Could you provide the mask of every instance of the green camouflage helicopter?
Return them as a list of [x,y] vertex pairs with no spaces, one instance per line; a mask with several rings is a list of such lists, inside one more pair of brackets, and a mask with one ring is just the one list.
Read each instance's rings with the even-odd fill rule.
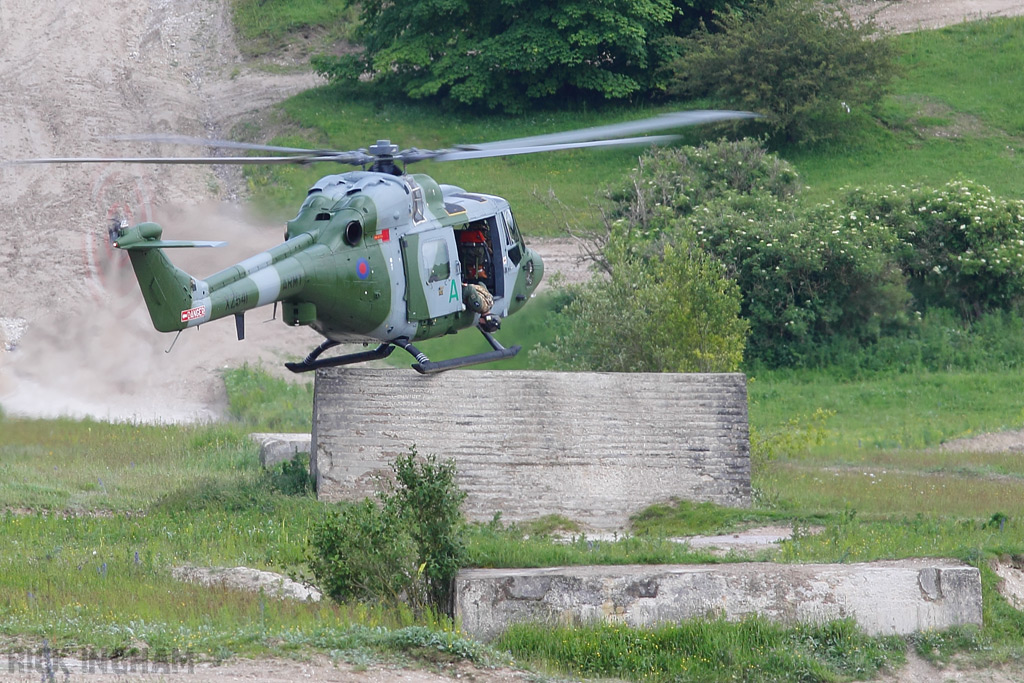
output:
[[[300,372],[385,358],[398,346],[416,358],[413,368],[425,374],[513,357],[521,347],[503,347],[493,336],[504,318],[523,307],[540,283],[545,268],[539,255],[525,244],[508,202],[500,197],[439,183],[425,174],[405,173],[406,165],[421,160],[449,161],[614,145],[647,145],[672,141],[678,135],[636,136],[642,133],[739,118],[755,118],[757,114],[729,111],[675,112],[643,120],[581,130],[437,150],[402,149],[386,140],[356,151],[315,150],[173,136],[131,136],[121,139],[269,152],[276,156],[204,157],[60,158],[26,160],[20,163],[291,164],[334,162],[363,168],[322,178],[310,188],[297,216],[288,222],[283,243],[201,280],[174,266],[165,253],[166,248],[221,246],[224,242],[163,240],[161,226],[148,221],[131,227],[117,222],[109,229],[113,246],[127,251],[155,328],[162,332],[176,332],[231,315],[235,318],[238,339],[244,339],[244,312],[268,304],[281,304],[283,321],[290,326],[309,325],[326,338],[301,362],[285,363],[289,370]],[[429,360],[412,342],[454,333],[476,325],[494,350],[440,361]],[[373,350],[321,358],[324,352],[340,343],[378,343]]]

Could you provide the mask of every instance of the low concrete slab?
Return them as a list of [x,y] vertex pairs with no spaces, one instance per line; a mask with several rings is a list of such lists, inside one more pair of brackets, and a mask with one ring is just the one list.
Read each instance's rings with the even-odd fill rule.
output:
[[270,467],[279,463],[292,460],[299,453],[311,453],[311,434],[285,433],[253,433],[248,436],[260,445],[260,462],[262,467]]
[[592,566],[537,569],[477,569],[460,571],[456,580],[456,617],[466,632],[485,641],[496,637],[513,623],[528,622],[575,624],[601,622],[646,626],[720,614],[731,621],[755,614],[784,623],[819,623],[851,617],[870,635],[904,634],[968,624],[982,625],[981,575],[976,568],[945,560],[908,560],[846,565],[788,565],[760,563],[709,565]]

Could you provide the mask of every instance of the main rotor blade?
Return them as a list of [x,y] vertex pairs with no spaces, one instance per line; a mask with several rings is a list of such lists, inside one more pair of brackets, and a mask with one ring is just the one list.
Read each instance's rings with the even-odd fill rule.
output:
[[246,165],[269,164],[306,164],[320,162],[330,162],[360,165],[373,162],[373,158],[363,153],[341,153],[337,154],[252,157],[77,157],[27,159],[4,162],[11,165],[30,164],[87,164],[110,163],[136,164],[193,165]]
[[316,155],[341,153],[334,150],[321,150],[260,144],[218,139],[211,139],[178,135],[160,135],[138,134],[113,136],[108,139],[122,141],[137,141],[172,144],[199,146],[226,149],[242,149],[256,151],[278,152],[294,154],[309,154]]
[[532,147],[593,140],[602,140],[680,127],[711,123],[728,120],[758,118],[762,115],[750,112],[722,110],[697,110],[693,111],[673,112],[650,118],[577,130],[492,142],[469,145],[457,145],[457,149],[480,150],[501,148]]
[[646,136],[608,140],[592,140],[588,141],[502,148],[474,149],[440,151],[436,156],[423,158],[432,158],[436,161],[446,161],[472,159],[506,156],[582,148],[662,144],[677,140],[681,136],[675,135],[662,135],[658,136]]

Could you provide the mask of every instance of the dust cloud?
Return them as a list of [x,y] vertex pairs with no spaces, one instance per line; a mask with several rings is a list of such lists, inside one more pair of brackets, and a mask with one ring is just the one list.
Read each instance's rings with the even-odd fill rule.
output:
[[[302,356],[321,339],[308,328],[289,328],[279,320],[271,320],[272,310],[269,306],[249,312],[246,317],[246,341],[237,341],[233,319],[225,319],[182,332],[178,338],[154,330],[126,254],[106,245],[93,249],[99,255],[90,267],[91,289],[76,300],[38,315],[0,355],[0,402],[6,414],[39,417],[68,417],[137,422],[202,422],[223,419],[228,410],[220,371],[249,362],[277,372],[284,360]],[[181,249],[168,250],[169,257],[178,266],[201,278],[279,243],[283,239],[284,225],[268,222],[235,205],[212,203],[199,207],[174,207],[157,211],[152,217],[163,225],[165,239],[228,240],[224,248]]]

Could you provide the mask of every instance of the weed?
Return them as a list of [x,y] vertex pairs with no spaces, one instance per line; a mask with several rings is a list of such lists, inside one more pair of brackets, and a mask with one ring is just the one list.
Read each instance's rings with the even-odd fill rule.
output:
[[291,460],[282,462],[264,471],[263,475],[270,489],[286,495],[313,495],[315,488],[315,480],[310,471],[310,453],[299,453]]
[[514,625],[495,643],[522,660],[554,664],[563,673],[574,676],[609,677],[648,681],[789,680],[825,681],[845,677],[871,677],[884,667],[897,665],[903,662],[903,641],[898,638],[869,638],[849,620],[817,626],[784,627],[753,616],[736,623],[719,620],[700,619],[654,628],[631,628],[617,624],[580,625],[572,627],[548,627],[529,624]]
[[241,367],[224,371],[230,414],[249,430],[271,432],[298,432],[307,433],[311,432],[312,406],[312,382],[301,383],[291,382],[273,376],[260,366],[246,364]]

